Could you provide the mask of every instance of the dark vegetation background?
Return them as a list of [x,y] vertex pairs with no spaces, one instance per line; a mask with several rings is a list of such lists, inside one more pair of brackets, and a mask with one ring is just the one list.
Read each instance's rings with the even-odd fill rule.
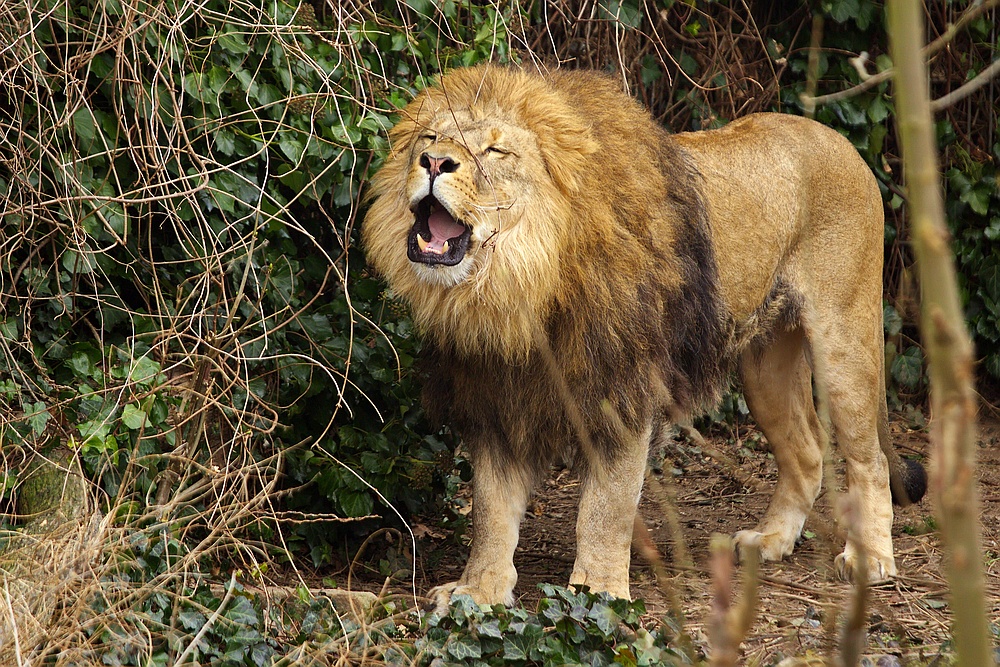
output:
[[[421,346],[402,307],[367,270],[357,240],[365,181],[384,159],[395,111],[441,70],[487,61],[602,69],[613,73],[673,131],[709,129],[758,110],[803,114],[811,41],[819,39],[816,92],[840,92],[862,81],[852,59],[865,51],[868,75],[889,68],[882,3],[865,0],[760,3],[617,0],[554,0],[528,3],[334,0],[326,3],[110,0],[11,2],[0,5],[0,521],[7,530],[21,523],[17,500],[33,461],[58,451],[79,463],[91,486],[90,502],[122,540],[104,575],[116,581],[170,579],[177,565],[200,571],[235,570],[260,579],[274,564],[330,572],[352,559],[365,538],[418,512],[460,529],[465,521],[446,500],[469,471],[450,436],[423,421],[413,363]],[[994,81],[936,115],[936,125],[963,300],[978,352],[982,391],[995,398],[1000,375],[1000,228],[998,86]],[[902,208],[904,198],[890,84],[883,82],[859,94],[819,106],[814,116],[848,136],[877,175],[886,205],[885,321],[892,407],[921,405],[926,384],[916,326],[916,296]],[[930,60],[934,98],[960,87],[999,56],[996,9],[987,3]],[[942,35],[972,3],[928,2],[929,41]],[[410,558],[404,540],[375,548],[388,576]],[[163,620],[176,610],[172,602],[142,595],[145,615]],[[98,623],[84,629],[94,641],[113,642],[116,631]],[[202,620],[219,596],[194,584],[205,596]]]

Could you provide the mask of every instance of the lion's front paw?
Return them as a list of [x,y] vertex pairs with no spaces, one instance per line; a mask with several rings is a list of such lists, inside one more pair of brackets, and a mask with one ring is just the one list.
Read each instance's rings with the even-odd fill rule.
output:
[[791,554],[795,545],[795,536],[790,537],[779,533],[764,533],[754,530],[744,530],[736,532],[733,538],[733,543],[736,556],[741,562],[745,560],[749,549],[759,549],[760,561],[777,561]]
[[[865,558],[864,567],[865,577],[868,583],[879,583],[895,577],[897,573],[894,558],[890,556],[869,556]],[[862,566],[861,556],[849,548],[835,558],[835,566],[838,577],[846,582],[856,582],[861,578]]]
[[510,607],[514,601],[512,589],[505,592],[497,590],[487,590],[481,587],[465,584],[459,581],[445,584],[432,588],[428,593],[431,609],[440,614],[446,613],[451,601],[455,596],[464,595],[470,596],[475,603],[488,605],[503,604]]
[[455,589],[459,587],[459,582],[449,582],[449,583],[434,587],[427,593],[428,602],[426,608],[441,615],[446,613]]

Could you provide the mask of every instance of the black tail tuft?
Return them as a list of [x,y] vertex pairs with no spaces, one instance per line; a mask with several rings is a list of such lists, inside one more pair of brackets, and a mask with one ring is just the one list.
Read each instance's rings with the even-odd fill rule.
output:
[[[905,506],[919,501],[924,495],[927,489],[928,478],[924,466],[914,460],[900,457],[899,461],[903,464],[898,470],[899,484],[892,484],[892,500],[894,504]],[[899,499],[900,492],[905,493],[905,498]]]

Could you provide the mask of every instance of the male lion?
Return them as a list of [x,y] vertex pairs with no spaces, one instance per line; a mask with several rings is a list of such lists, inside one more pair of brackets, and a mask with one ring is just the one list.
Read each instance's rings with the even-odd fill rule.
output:
[[630,543],[650,439],[668,417],[687,414],[715,396],[730,366],[737,361],[748,405],[774,451],[779,473],[774,495],[759,526],[734,535],[738,548],[758,547],[765,561],[790,555],[821,486],[823,456],[811,382],[813,367],[823,372],[835,437],[847,461],[847,480],[856,505],[856,538],[835,561],[840,576],[879,580],[895,575],[890,496],[906,504],[923,494],[924,469],[897,456],[888,441],[884,380],[881,295],[883,212],[876,180],[849,142],[833,130],[803,118],[774,114],[752,115],[714,131],[669,135],[610,79],[597,73],[560,71],[543,76],[510,68],[490,66],[453,71],[415,97],[390,135],[394,153],[374,178],[363,235],[369,262],[409,305],[425,340],[425,404],[431,416],[449,422],[463,438],[473,460],[473,543],[462,579],[431,592],[440,604],[455,594],[468,594],[479,603],[511,603],[516,574],[512,559],[529,493],[554,459],[572,447],[582,479],[575,564],[570,581],[628,599]]

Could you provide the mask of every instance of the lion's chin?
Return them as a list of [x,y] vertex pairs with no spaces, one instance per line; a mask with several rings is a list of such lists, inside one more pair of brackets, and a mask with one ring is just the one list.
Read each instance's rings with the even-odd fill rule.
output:
[[419,279],[426,283],[447,287],[452,287],[464,281],[471,272],[473,263],[471,257],[466,256],[459,264],[449,266],[441,264],[429,264],[413,262],[411,266]]

